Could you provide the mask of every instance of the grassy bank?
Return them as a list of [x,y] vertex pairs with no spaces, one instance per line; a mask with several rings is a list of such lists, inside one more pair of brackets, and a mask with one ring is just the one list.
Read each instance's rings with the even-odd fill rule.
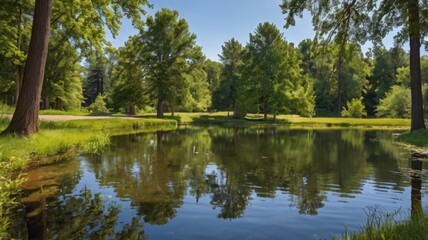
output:
[[398,137],[398,139],[399,141],[408,143],[416,146],[423,147],[428,147],[428,130],[426,129],[422,130],[420,130],[403,134]]
[[[5,136],[0,137],[0,239],[8,239],[7,230],[9,223],[8,215],[13,207],[18,204],[17,198],[21,183],[25,176],[25,171],[31,164],[44,164],[55,160],[63,154],[73,149],[82,148],[86,151],[91,152],[96,152],[105,147],[109,142],[110,136],[135,132],[153,131],[159,129],[174,129],[177,125],[176,121],[169,120],[147,119],[98,119],[94,120],[78,120],[58,122],[40,122],[40,132],[27,137]],[[4,129],[10,121],[7,119],[0,119],[0,132]]]
[[405,221],[399,221],[395,220],[396,214],[392,214],[384,215],[374,214],[376,215],[370,216],[362,228],[360,232],[351,233],[347,231],[344,233],[340,239],[347,240],[387,240],[391,239],[396,240],[414,240],[427,239],[428,233],[428,216],[422,214]]
[[[171,117],[168,113],[164,116],[167,118],[176,120],[182,124],[208,124],[231,125],[277,124],[278,125],[308,126],[319,127],[347,127],[388,128],[393,128],[408,129],[410,126],[410,119],[375,118],[371,119],[363,118],[317,118],[319,117],[309,118],[292,115],[278,115],[276,120],[273,120],[273,115],[268,115],[268,120],[263,120],[263,116],[258,114],[249,114],[247,118],[243,119],[233,119],[231,116],[232,113],[223,112],[207,113],[184,113],[180,112]],[[155,114],[147,114],[139,116],[148,118],[155,117]]]

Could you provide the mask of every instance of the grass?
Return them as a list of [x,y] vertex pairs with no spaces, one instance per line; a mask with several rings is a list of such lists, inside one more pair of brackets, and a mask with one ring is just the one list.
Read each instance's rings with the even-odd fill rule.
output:
[[[410,126],[410,119],[404,119],[382,118],[379,119],[357,118],[331,118],[327,117],[317,118],[319,117],[309,118],[292,115],[278,115],[276,120],[274,122],[273,116],[269,115],[269,120],[263,120],[263,116],[259,114],[249,114],[247,118],[243,119],[233,119],[230,112],[229,117],[227,112],[203,113],[185,113],[179,112],[173,117],[166,114],[166,118],[171,118],[176,120],[182,124],[208,124],[231,125],[259,125],[268,124],[287,125],[302,126],[325,127],[366,127],[371,128],[375,127],[382,128],[393,128],[408,129]],[[155,114],[145,114],[140,117],[155,117]]]
[[345,231],[345,232],[340,239],[353,240],[387,240],[391,239],[396,240],[412,240],[427,239],[428,233],[428,216],[421,213],[420,215],[414,216],[408,220],[404,221],[396,220],[397,213],[387,214],[378,213],[379,212],[374,211],[368,218],[366,222],[362,227],[361,231],[352,233],[352,232]]
[[59,110],[49,109],[47,110],[40,110],[40,115],[66,115],[83,116],[88,116],[90,114],[87,110],[77,111],[65,111]]
[[424,130],[420,130],[412,132],[405,133],[400,135],[398,138],[399,141],[408,143],[416,146],[423,147],[428,147],[428,130],[426,129],[422,129]]

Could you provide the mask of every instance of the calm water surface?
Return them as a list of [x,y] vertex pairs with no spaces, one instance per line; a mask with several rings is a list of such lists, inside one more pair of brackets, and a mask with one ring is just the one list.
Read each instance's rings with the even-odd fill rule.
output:
[[[110,148],[100,155],[79,154],[60,164],[44,167],[31,172],[44,187],[43,191],[48,193],[47,204],[46,233],[49,239],[234,239],[329,239],[342,233],[346,227],[351,230],[357,230],[373,210],[384,212],[402,211],[404,219],[408,217],[412,206],[410,177],[404,173],[410,166],[409,153],[392,143],[392,132],[386,131],[342,130],[294,130],[275,128],[223,128],[219,127],[199,128],[192,127],[169,132],[161,132],[113,137]],[[13,234],[18,238],[25,238],[26,234],[24,217],[25,211],[21,210]],[[422,181],[422,199],[426,193],[426,180]],[[29,198],[37,193],[26,191]]]

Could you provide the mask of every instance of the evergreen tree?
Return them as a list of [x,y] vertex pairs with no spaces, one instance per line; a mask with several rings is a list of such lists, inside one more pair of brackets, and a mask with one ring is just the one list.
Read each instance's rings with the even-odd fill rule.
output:
[[244,48],[242,46],[238,41],[233,38],[223,44],[222,49],[222,53],[219,57],[223,65],[223,68],[221,73],[219,86],[214,90],[213,97],[213,108],[220,110],[233,110],[233,117],[236,118],[240,117],[238,106],[238,92],[240,87],[242,74]]

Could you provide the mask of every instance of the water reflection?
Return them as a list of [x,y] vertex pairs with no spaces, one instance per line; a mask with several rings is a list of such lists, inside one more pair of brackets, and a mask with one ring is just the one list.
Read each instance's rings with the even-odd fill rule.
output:
[[[76,167],[70,167],[70,171],[80,173],[75,175],[75,181],[68,182],[59,194],[59,198],[49,204],[48,213],[49,237],[55,239],[78,234],[87,238],[106,238],[131,239],[150,236],[159,239],[183,238],[196,239],[217,236],[214,229],[227,229],[224,219],[234,220],[233,238],[245,238],[256,235],[256,231],[263,232],[262,238],[279,238],[285,229],[297,239],[313,238],[305,234],[315,234],[327,237],[342,232],[344,225],[354,224],[356,229],[364,220],[364,208],[379,204],[392,211],[410,205],[410,200],[405,197],[412,185],[412,208],[422,209],[421,202],[422,180],[415,177],[411,180],[399,172],[401,168],[408,168],[408,153],[394,145],[391,140],[391,131],[336,130],[295,130],[275,128],[230,128],[210,127],[206,128],[187,128],[174,131],[161,131],[153,133],[112,137],[110,149],[100,155],[81,155]],[[246,229],[246,233],[240,236],[235,229]],[[186,226],[191,226],[191,230],[185,231]],[[262,226],[256,225],[264,222],[269,222]],[[328,224],[322,228],[319,224]],[[189,233],[196,233],[192,238]],[[150,233],[144,232],[148,228]]]
[[75,239],[146,239],[147,237],[144,233],[144,228],[142,223],[138,217],[134,217],[131,224],[123,225],[121,231],[116,232],[116,227],[118,224],[118,216],[121,211],[121,206],[114,204],[110,204],[106,206],[103,195],[97,193],[93,195],[89,189],[82,189],[79,193],[73,196],[66,196],[60,201],[58,201],[48,208],[48,215],[53,217],[49,218],[47,233],[47,239],[70,239],[71,235]]
[[[190,195],[194,196],[196,203],[201,196],[207,195],[211,197],[211,206],[220,209],[219,218],[232,219],[242,217],[254,191],[258,198],[275,198],[278,190],[289,195],[290,206],[297,208],[300,214],[317,215],[327,198],[326,191],[337,192],[344,198],[352,198],[356,194],[361,193],[363,180],[374,170],[374,178],[379,182],[387,182],[393,185],[396,190],[402,190],[402,176],[390,173],[399,169],[396,157],[400,154],[397,148],[391,146],[390,133],[375,132],[355,130],[338,131],[306,130],[279,130],[275,128],[209,128],[203,130],[183,129],[172,132],[158,132],[154,134],[136,135],[114,138],[112,148],[103,155],[102,160],[89,158],[89,165],[102,185],[115,187],[120,198],[130,198],[146,222],[153,224],[165,224],[176,215],[176,209],[182,206],[182,200],[188,190]],[[204,171],[209,164],[217,167],[212,173]]]

